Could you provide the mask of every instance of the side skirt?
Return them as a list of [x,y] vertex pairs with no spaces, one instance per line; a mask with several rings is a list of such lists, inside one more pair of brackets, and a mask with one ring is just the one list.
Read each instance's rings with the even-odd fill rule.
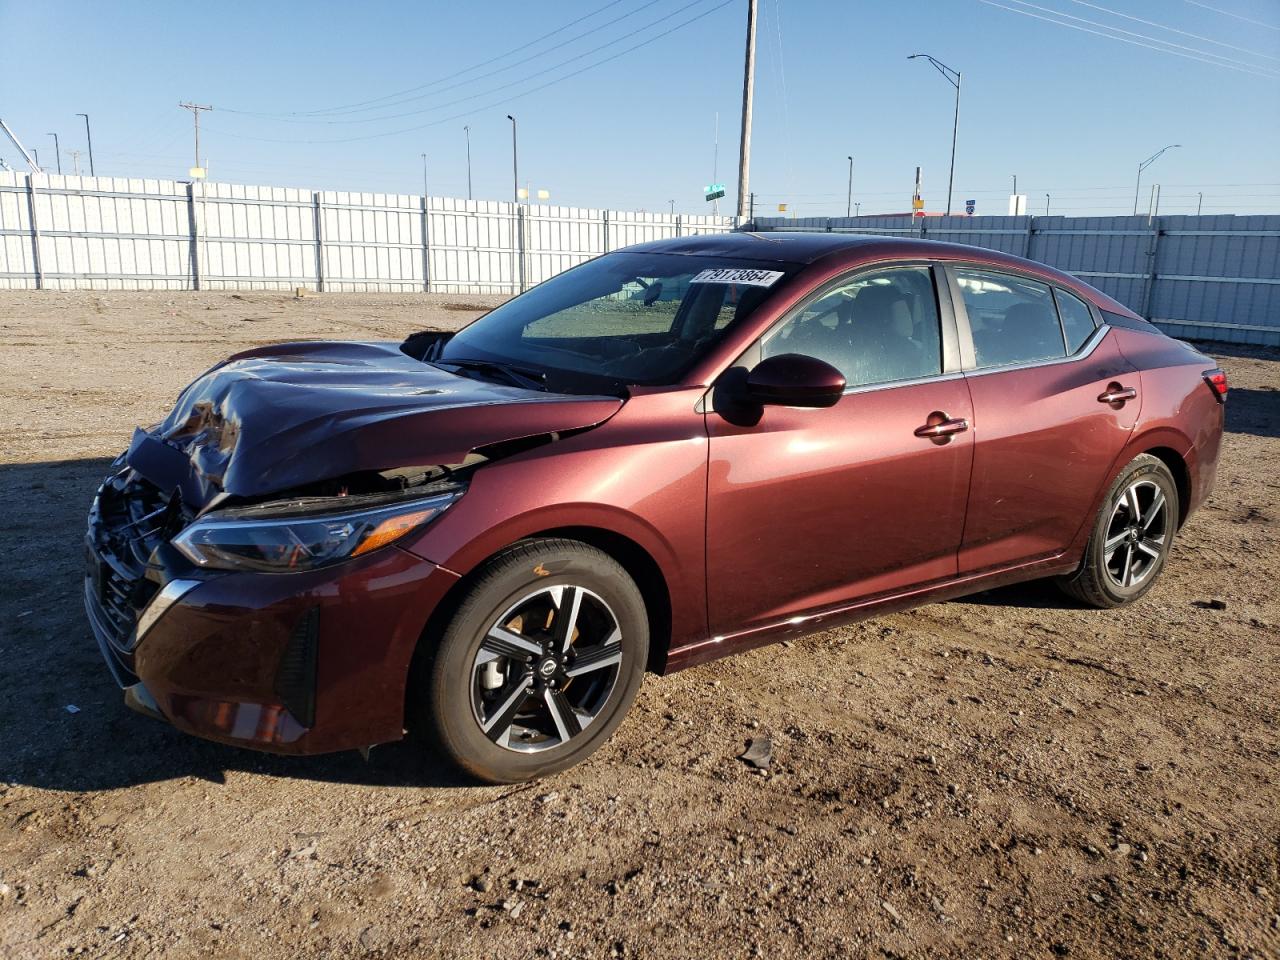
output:
[[1078,569],[1080,558],[1064,553],[1017,565],[972,573],[899,592],[870,597],[807,615],[793,617],[778,623],[702,640],[670,650],[664,674],[673,672],[726,656],[795,637],[812,634],[890,613],[898,612],[1019,582],[1073,573]]

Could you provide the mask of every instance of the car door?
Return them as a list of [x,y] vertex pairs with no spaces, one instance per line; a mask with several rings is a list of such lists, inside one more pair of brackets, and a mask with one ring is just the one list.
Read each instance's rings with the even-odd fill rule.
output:
[[848,386],[836,405],[820,409],[764,405],[745,416],[721,408],[714,391],[706,419],[710,438],[707,519],[709,617],[714,636],[759,632],[866,598],[955,575],[973,447],[970,404],[945,284],[940,300],[930,264],[915,264],[859,270],[822,287],[781,320],[729,374],[743,374],[757,361],[783,352],[815,356],[842,370]]
[[1086,522],[1099,491],[1110,480],[1115,461],[1135,426],[1142,398],[1106,400],[1138,386],[1138,376],[1104,328],[1096,328],[1093,310],[1069,291],[1017,273],[956,265],[948,267],[976,426],[972,480],[960,561],[960,573],[1011,566],[1053,557],[1065,550]]

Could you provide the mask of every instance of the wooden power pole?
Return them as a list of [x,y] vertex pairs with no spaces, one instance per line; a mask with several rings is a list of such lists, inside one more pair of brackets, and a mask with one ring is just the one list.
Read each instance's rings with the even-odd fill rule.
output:
[[754,83],[757,0],[748,0],[748,10],[740,150],[739,176],[737,194],[737,216],[741,218],[746,217],[749,191],[750,148]]

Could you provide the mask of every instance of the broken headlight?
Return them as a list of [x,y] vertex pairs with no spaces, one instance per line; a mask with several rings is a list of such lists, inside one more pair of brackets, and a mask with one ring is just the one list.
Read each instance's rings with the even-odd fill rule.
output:
[[294,504],[271,517],[269,508],[203,517],[182,531],[171,543],[193,563],[206,568],[271,572],[291,572],[307,570],[363,555],[395,541],[433,520],[463,494],[459,489],[433,496],[400,501],[390,505],[331,513],[298,513]]

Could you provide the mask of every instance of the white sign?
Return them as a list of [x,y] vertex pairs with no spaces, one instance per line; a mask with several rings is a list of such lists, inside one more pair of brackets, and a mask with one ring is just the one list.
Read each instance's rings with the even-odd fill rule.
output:
[[782,271],[776,271],[748,268],[713,268],[704,270],[691,279],[691,283],[704,283],[737,284],[752,286],[769,287],[784,275]]

